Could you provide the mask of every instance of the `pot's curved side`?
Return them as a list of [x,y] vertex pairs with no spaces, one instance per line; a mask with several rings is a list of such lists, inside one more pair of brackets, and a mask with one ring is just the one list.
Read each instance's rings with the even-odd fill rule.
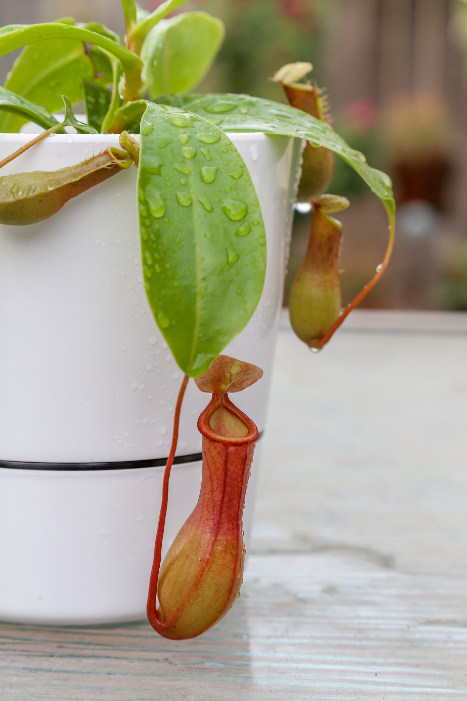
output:
[[[0,619],[48,623],[100,623],[143,618],[164,467],[156,465],[167,456],[174,405],[181,377],[149,311],[142,284],[136,209],[136,170],[131,168],[69,203],[54,218],[25,228],[0,226],[0,323],[3,341],[0,347],[0,541]],[[263,431],[299,162],[301,144],[255,134],[240,134],[233,137],[252,175],[261,203],[267,233],[268,263],[264,295],[252,320],[225,352],[263,367],[266,379],[243,393],[242,406]],[[195,425],[204,400],[191,385],[184,404],[178,454],[190,461],[174,467],[166,539],[169,543],[195,503],[200,483],[200,439]],[[97,152],[116,137],[55,135],[9,165],[10,170],[50,170],[75,163]],[[0,158],[14,150],[25,135],[0,135]],[[251,494],[245,515],[246,525],[251,517]]]

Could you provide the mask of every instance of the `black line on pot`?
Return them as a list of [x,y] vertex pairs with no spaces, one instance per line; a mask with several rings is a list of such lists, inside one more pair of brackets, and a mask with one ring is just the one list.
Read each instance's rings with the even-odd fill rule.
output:
[[[135,469],[158,467],[165,466],[167,458],[156,458],[152,459],[107,462],[40,462],[0,460],[0,469],[38,470],[47,471],[72,472],[72,471],[85,472],[91,471]],[[174,464],[183,464],[200,461],[202,460],[202,453],[175,456]],[[262,436],[264,431],[260,431],[258,441]]]

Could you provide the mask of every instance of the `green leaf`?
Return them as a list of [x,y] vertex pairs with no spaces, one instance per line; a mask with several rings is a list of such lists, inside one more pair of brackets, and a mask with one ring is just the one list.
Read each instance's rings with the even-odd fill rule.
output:
[[142,74],[144,83],[152,97],[167,93],[181,93],[190,91],[204,76],[210,67],[221,45],[224,35],[224,26],[221,21],[203,12],[194,12],[177,16],[171,19],[159,22],[147,36],[142,46],[141,55],[144,65]]
[[[33,103],[41,105],[51,112],[57,111],[62,105],[60,94],[67,94],[72,102],[77,102],[83,98],[82,77],[89,80],[93,79],[93,67],[90,58],[86,55],[84,46],[81,42],[58,39],[26,47],[15,62],[13,67],[5,82],[6,88],[26,98]],[[0,131],[7,132],[17,132],[25,121],[19,117],[12,115],[4,115],[0,122]]]
[[87,81],[83,81],[84,97],[87,119],[90,126],[94,127],[97,131],[101,131],[102,123],[108,111],[111,101],[111,94],[109,90],[95,82]]
[[67,24],[63,22],[55,22],[32,25],[16,25],[12,28],[7,26],[0,34],[0,57],[15,50],[37,42],[48,42],[57,39],[75,40],[92,44],[101,48],[120,60],[125,73],[127,84],[134,84],[133,89],[138,91],[140,84],[140,74],[142,63],[138,56],[124,47],[118,42],[96,31],[92,31],[83,27]]
[[394,203],[391,180],[386,174],[369,166],[363,154],[353,149],[326,123],[290,106],[263,99],[243,95],[226,94],[222,95],[207,95],[192,102],[186,108],[212,121],[228,132],[260,132],[288,136],[307,140],[312,146],[323,146],[331,150],[343,159],[358,173],[371,189],[383,202],[390,217],[394,215]]
[[128,39],[130,46],[138,52],[145,38],[151,29],[161,20],[184,4],[190,0],[166,0],[161,4],[150,14],[138,6],[137,9],[137,18],[138,24],[135,25],[129,34]]
[[0,86],[0,113],[5,112],[20,117],[24,120],[33,122],[46,129],[58,124],[58,122],[53,115],[44,108],[39,105],[34,104],[28,100]]
[[62,95],[62,100],[65,107],[65,115],[63,121],[63,126],[70,126],[76,129],[77,133],[86,134],[97,133],[95,128],[78,120],[75,116],[73,112],[72,107],[69,101],[66,96]]
[[112,40],[117,44],[123,45],[120,36],[115,32],[103,24],[98,22],[90,22],[80,26],[82,26],[85,29],[99,34]]
[[212,123],[178,109],[149,104],[141,123],[141,145],[138,190],[143,269],[148,299],[156,320],[180,368],[192,377],[202,374],[227,343],[235,337],[247,323],[259,301],[264,280],[266,258],[264,226],[257,196],[249,173],[238,151],[225,134]]
[[137,8],[135,0],[121,0],[122,7],[124,15],[125,20],[125,24],[127,28],[131,28],[137,19]]
[[187,109],[191,102],[199,100],[202,96],[202,94],[194,94],[192,93],[188,95],[184,94],[166,94],[160,95],[153,99],[154,102],[158,104]]
[[112,133],[120,133],[123,131],[130,131],[134,133],[139,133],[140,129],[140,121],[147,107],[148,103],[146,100],[135,100],[120,107],[114,112],[111,128]]

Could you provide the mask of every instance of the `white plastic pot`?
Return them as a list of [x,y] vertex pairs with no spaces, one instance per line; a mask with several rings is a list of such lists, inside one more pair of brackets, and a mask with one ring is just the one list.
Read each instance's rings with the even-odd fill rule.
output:
[[[83,624],[143,619],[160,500],[163,466],[169,447],[175,398],[182,378],[154,322],[142,284],[136,205],[136,169],[130,168],[70,202],[51,219],[28,227],[0,226],[0,572],[0,620],[36,623]],[[267,276],[262,300],[252,320],[225,352],[263,367],[265,379],[238,396],[238,403],[264,431],[269,380],[282,293],[292,212],[300,159],[300,142],[256,134],[238,134],[233,137],[252,175],[261,203],[267,234],[268,256]],[[208,400],[191,383],[184,403],[178,451],[179,461],[172,474],[165,544],[169,543],[197,501],[200,479],[200,437],[196,428],[196,419]],[[79,162],[118,140],[110,135],[54,135],[27,152],[1,171],[52,170]],[[26,135],[0,135],[1,159],[31,137]],[[247,538],[252,508],[252,483],[244,519]],[[254,460],[252,482],[258,467]]]

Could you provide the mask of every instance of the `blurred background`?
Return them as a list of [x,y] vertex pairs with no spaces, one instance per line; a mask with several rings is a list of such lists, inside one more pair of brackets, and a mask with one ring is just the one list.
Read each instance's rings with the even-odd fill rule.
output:
[[[327,91],[334,125],[354,148],[364,151],[371,165],[391,173],[398,205],[398,235],[391,268],[365,301],[366,306],[375,308],[467,310],[467,1],[458,0],[194,0],[183,9],[205,10],[225,20],[228,33],[216,65],[200,87],[201,91],[235,91],[284,100],[278,85],[268,80],[282,64],[299,60],[313,63],[313,76]],[[343,162],[339,162],[329,191],[350,197],[351,208],[339,215],[345,225],[341,260],[343,296],[346,302],[370,279],[386,247],[386,220],[382,206]],[[123,29],[118,0],[4,0],[0,6],[0,24],[29,23],[71,16],[80,21],[97,20],[122,33]],[[296,212],[287,289],[300,264],[306,244],[311,214]],[[0,76],[3,80],[12,59],[0,59]],[[159,4],[154,0],[144,0],[139,4],[150,10]]]

